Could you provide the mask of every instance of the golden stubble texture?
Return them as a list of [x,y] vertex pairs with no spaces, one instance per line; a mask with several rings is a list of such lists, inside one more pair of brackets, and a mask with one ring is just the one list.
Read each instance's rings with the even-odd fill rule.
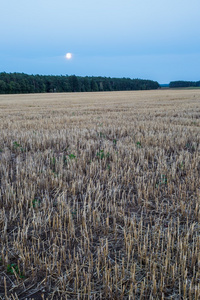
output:
[[200,296],[200,107],[200,90],[158,90],[156,91],[84,93],[62,94],[0,95],[0,295],[1,299],[180,299],[198,300]]

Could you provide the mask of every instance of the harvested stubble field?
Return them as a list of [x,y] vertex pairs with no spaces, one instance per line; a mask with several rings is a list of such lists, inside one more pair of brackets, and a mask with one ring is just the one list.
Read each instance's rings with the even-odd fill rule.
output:
[[0,299],[184,299],[200,299],[200,106],[200,90],[159,90],[153,91],[62,94],[0,95],[0,257]]

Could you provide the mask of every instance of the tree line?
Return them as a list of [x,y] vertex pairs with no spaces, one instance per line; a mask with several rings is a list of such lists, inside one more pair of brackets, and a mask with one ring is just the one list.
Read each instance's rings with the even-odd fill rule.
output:
[[0,75],[0,93],[3,94],[26,93],[41,93],[64,92],[82,92],[109,91],[132,90],[144,90],[157,89],[160,87],[157,81],[139,79],[121,78],[99,77],[82,77],[74,75],[68,76],[69,75],[64,76],[42,75],[29,75],[22,73],[8,73],[2,72]]
[[175,88],[190,87],[200,87],[200,81],[195,82],[193,81],[172,81],[171,83],[170,81],[169,87],[171,88]]

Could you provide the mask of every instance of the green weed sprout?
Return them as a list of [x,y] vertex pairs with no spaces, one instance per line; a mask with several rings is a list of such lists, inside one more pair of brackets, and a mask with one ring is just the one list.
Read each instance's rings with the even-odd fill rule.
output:
[[21,278],[25,278],[25,277],[22,272],[19,272],[19,269],[17,264],[13,263],[12,264],[8,264],[7,267],[7,273],[11,275],[15,275],[14,274],[15,271],[19,276]]

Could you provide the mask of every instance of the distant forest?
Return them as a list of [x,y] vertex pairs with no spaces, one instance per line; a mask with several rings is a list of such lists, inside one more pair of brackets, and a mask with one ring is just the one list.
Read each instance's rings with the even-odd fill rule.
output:
[[145,90],[156,89],[160,88],[159,84],[155,81],[138,79],[122,78],[98,77],[82,77],[73,75],[69,76],[59,76],[47,75],[49,76],[41,75],[29,75],[22,73],[8,73],[2,72],[0,75],[0,94],[28,93],[41,93],[64,92],[84,92],[107,91],[140,90]]
[[172,88],[176,88],[191,87],[200,87],[200,81],[195,82],[193,81],[172,81],[171,83],[170,81],[169,87]]

